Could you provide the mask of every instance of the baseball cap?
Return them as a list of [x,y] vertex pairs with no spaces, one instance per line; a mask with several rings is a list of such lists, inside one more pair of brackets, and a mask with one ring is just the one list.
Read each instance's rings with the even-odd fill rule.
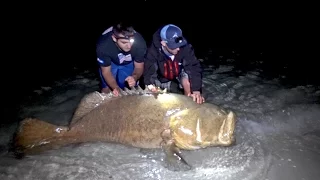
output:
[[182,34],[182,30],[177,26],[172,24],[168,24],[161,29],[160,34],[161,40],[166,41],[167,45],[170,49],[174,49],[178,48],[187,44],[187,42],[185,38],[184,38]]

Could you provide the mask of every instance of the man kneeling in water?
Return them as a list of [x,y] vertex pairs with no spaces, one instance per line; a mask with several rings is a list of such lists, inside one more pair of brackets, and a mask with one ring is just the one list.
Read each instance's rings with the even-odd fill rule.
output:
[[199,60],[195,56],[194,51],[191,45],[187,43],[186,39],[182,35],[182,30],[178,27],[172,24],[167,25],[162,27],[155,32],[153,36],[153,40],[151,45],[148,49],[146,54],[145,63],[144,81],[146,86],[153,90],[156,87],[164,88],[171,92],[178,93],[181,89],[185,95],[193,97],[193,100],[200,104],[204,102],[204,99],[201,93],[202,85],[202,69]]
[[99,66],[99,72],[101,79],[101,92],[106,93],[113,91],[114,95],[119,95],[119,89],[125,87],[127,82],[129,87],[133,87],[137,85],[140,78],[143,73],[144,65],[144,57],[147,48],[146,43],[143,37],[130,26],[126,25],[122,23],[119,23],[105,30],[99,38],[97,44],[96,49],[97,59]]

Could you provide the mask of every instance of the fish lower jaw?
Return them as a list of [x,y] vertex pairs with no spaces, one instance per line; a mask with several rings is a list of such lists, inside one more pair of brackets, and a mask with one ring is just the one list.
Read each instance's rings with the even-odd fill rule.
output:
[[200,149],[204,148],[200,146],[196,146],[187,144],[177,144],[175,145],[181,149],[186,150],[194,150]]
[[220,145],[225,146],[229,146],[233,144],[234,142],[234,138],[231,136],[233,135],[227,134],[228,135],[224,134],[219,134],[218,140]]

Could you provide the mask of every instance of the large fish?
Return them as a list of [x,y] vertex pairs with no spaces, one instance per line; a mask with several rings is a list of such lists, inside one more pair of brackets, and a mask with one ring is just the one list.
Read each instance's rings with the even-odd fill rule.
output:
[[162,148],[166,154],[166,163],[168,168],[172,170],[181,170],[190,169],[191,167],[182,157],[181,150],[194,150],[214,146],[229,146],[235,143],[235,138],[234,134],[236,119],[234,112],[225,110],[213,104],[209,103],[198,104],[189,97],[183,95],[163,92],[153,93],[147,90],[139,89],[127,89],[121,92],[121,96],[115,97],[112,93],[106,94],[95,92],[89,93],[83,97],[74,113],[71,121],[69,127],[59,126],[34,118],[26,118],[21,122],[14,139],[14,151],[16,154],[23,155],[33,154],[52,149],[56,149],[65,145],[76,143],[93,142],[99,141],[120,143],[140,148]]

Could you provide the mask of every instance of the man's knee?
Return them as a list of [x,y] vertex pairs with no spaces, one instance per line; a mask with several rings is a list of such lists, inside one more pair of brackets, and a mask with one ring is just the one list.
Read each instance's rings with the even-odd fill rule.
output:
[[111,92],[110,88],[106,87],[105,87],[101,89],[101,93],[109,94],[107,93]]
[[180,94],[181,93],[182,95],[181,89],[179,87],[179,82],[175,81],[171,81],[170,83],[169,92],[174,93],[179,93]]

